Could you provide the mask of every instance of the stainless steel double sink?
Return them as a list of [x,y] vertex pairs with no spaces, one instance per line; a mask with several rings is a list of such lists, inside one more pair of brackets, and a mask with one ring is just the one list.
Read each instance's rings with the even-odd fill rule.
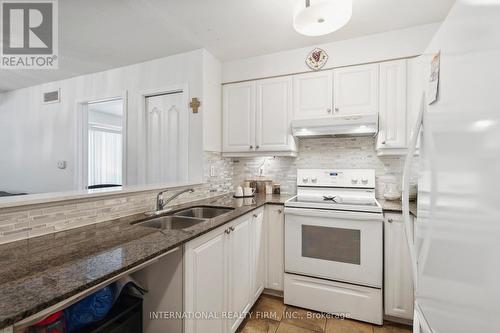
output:
[[142,226],[159,229],[166,229],[181,230],[186,229],[215,217],[223,215],[235,209],[231,207],[207,206],[195,206],[177,211],[172,212],[165,215],[144,221],[134,223]]

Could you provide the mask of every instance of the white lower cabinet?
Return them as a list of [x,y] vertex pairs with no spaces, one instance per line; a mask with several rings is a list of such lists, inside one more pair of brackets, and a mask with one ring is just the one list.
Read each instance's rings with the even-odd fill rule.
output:
[[266,288],[278,291],[283,291],[284,267],[284,226],[285,220],[282,206],[278,205],[266,205],[266,217],[265,221],[266,225],[267,251],[267,277]]
[[207,332],[234,333],[263,289],[262,273],[262,257],[265,261],[265,255],[262,251],[263,219],[264,208],[260,208],[185,244],[184,269],[184,310],[190,316],[185,320],[184,333],[203,333]]
[[385,260],[384,285],[384,290],[385,302],[384,307],[386,316],[404,319],[413,319],[413,313],[414,295],[411,266],[411,260],[407,244],[403,218],[402,214],[386,213],[384,220],[384,236],[385,240],[384,244]]
[[252,240],[253,244],[252,249],[253,267],[254,275],[253,273],[252,294],[253,301],[256,301],[264,289],[266,282],[267,267],[266,234],[267,234],[265,229],[266,225],[264,218],[264,210],[261,209],[253,215],[252,232]]
[[228,309],[231,314],[229,321],[229,332],[235,332],[243,318],[235,314],[244,314],[248,312],[253,303],[251,297],[252,267],[251,248],[252,215],[246,215],[241,218],[237,219],[230,227],[231,232],[228,237],[229,253],[228,251],[229,263],[227,273],[229,277],[228,294],[229,303],[228,304]]
[[194,318],[195,315],[202,315],[214,314],[219,315],[227,309],[226,300],[227,287],[228,283],[227,274],[227,268],[228,238],[225,232],[227,225],[189,242],[185,245],[184,266],[184,309],[188,315],[184,323],[184,332],[196,333],[213,332],[226,332],[226,321],[221,319],[205,318]]

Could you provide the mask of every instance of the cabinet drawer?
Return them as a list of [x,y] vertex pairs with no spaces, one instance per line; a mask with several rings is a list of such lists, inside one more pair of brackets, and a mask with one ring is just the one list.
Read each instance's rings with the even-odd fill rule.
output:
[[382,325],[382,293],[381,289],[360,286],[296,275],[290,274],[285,274],[284,284],[285,292],[285,296],[284,300],[285,304],[294,305],[314,310],[328,313],[349,314],[351,318],[376,324]]

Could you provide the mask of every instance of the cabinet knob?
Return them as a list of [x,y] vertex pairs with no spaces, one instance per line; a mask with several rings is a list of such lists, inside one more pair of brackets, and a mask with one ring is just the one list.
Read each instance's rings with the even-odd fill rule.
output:
[[228,229],[230,229],[230,231],[234,231],[235,230],[234,226],[232,226]]
[[260,148],[258,144],[256,147],[256,149],[259,149]]
[[328,113],[331,113],[332,111],[329,107],[327,110]]
[[253,214],[253,217],[256,218],[259,216],[257,214]]
[[282,212],[282,210],[280,209],[278,209],[278,214],[281,214]]
[[382,145],[385,145],[386,143],[385,139],[384,141],[381,142]]
[[339,112],[339,108],[337,107],[335,107],[335,112],[338,113]]
[[250,145],[250,149],[253,149],[253,145]]
[[392,218],[388,218],[387,222],[388,220],[388,223],[393,223],[393,219]]
[[224,232],[227,234],[230,234],[231,231],[228,229],[227,228]]

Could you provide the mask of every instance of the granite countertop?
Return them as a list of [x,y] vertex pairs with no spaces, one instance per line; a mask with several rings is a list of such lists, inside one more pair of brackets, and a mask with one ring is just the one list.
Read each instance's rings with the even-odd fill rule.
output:
[[[377,199],[377,200],[380,204],[382,207],[383,211],[403,212],[402,211],[402,204],[401,200],[391,200]],[[410,212],[413,216],[417,217],[417,202],[415,201],[411,201],[409,206],[410,210]]]
[[282,204],[292,196],[284,195],[258,195],[248,204],[241,199],[233,199],[232,195],[225,195],[172,207],[178,209],[199,205],[229,206],[235,209],[228,213],[183,230],[160,230],[129,223],[144,220],[144,213],[74,229],[6,244],[0,246],[0,329],[13,324],[38,312],[160,255],[266,204]]

